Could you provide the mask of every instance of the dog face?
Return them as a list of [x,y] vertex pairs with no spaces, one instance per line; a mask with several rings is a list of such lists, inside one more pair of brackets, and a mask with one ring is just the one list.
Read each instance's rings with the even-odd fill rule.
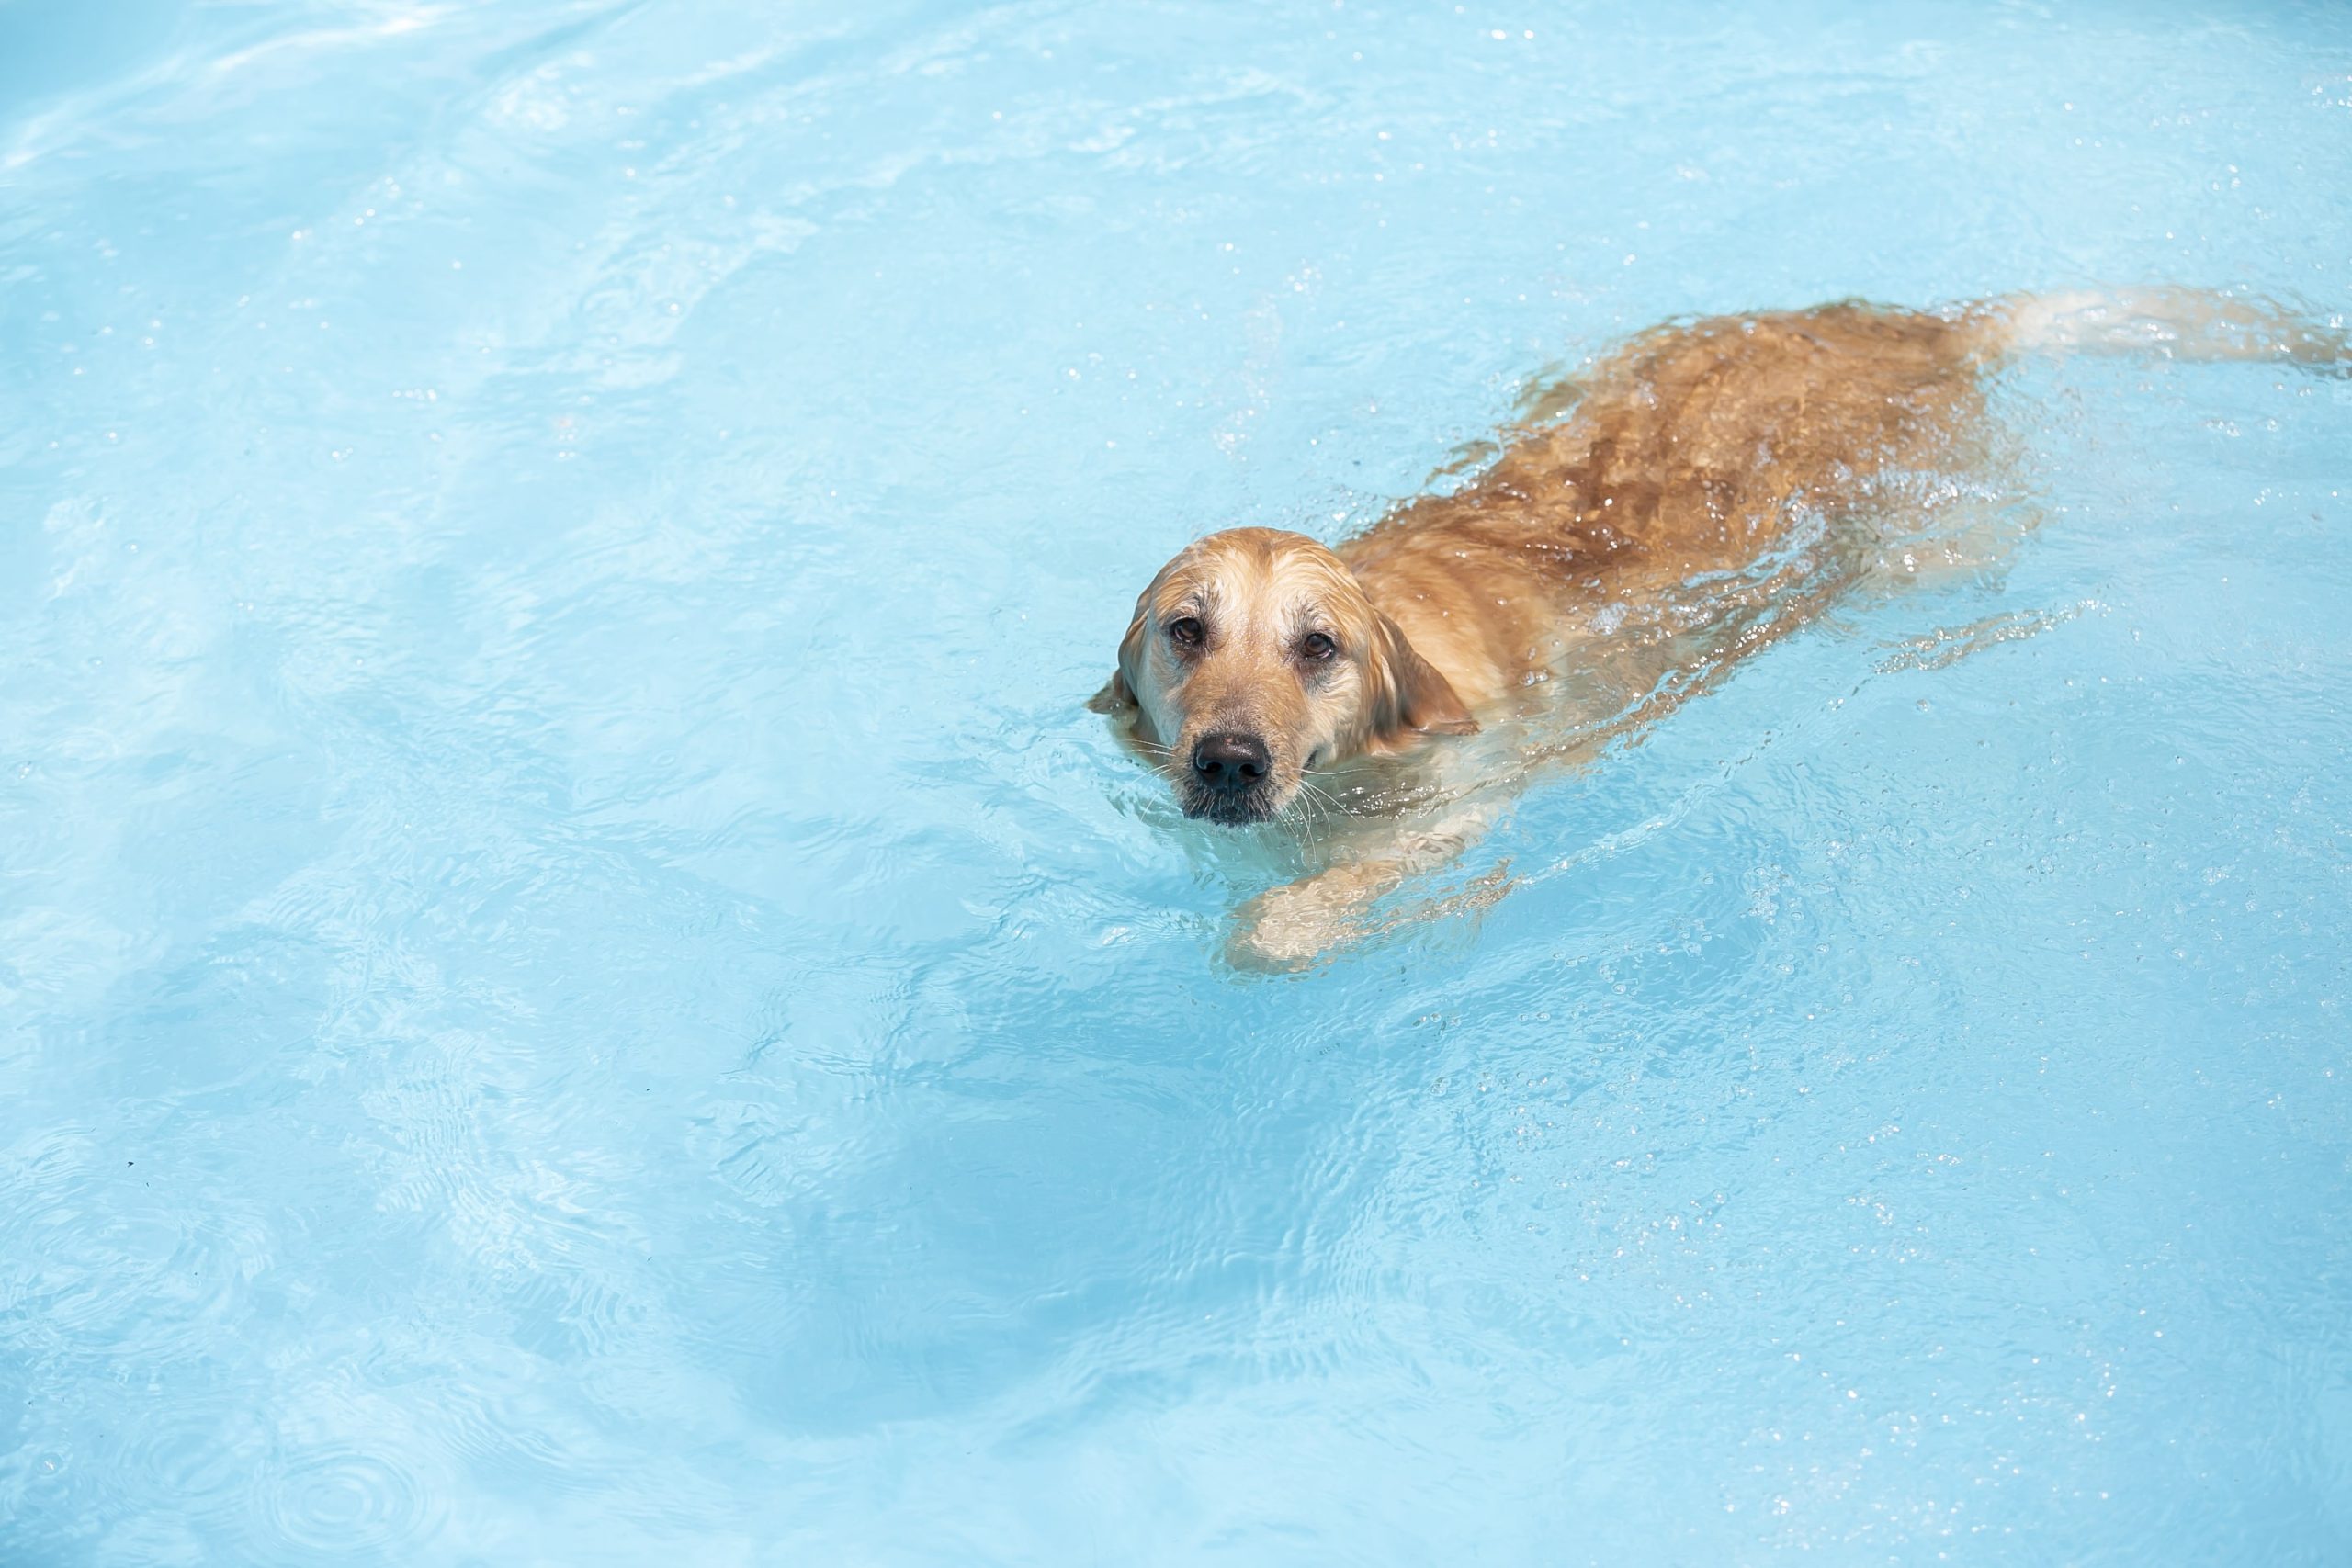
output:
[[1117,671],[1089,705],[1102,712],[1133,712],[1135,739],[1171,777],[1185,815],[1233,825],[1269,820],[1292,804],[1308,773],[1369,752],[1399,750],[1422,733],[1467,733],[1476,728],[1445,678],[1413,651],[1394,622],[1374,605],[1344,561],[1304,535],[1246,527],[1207,536],[1167,563],[1143,592],[1120,649]]

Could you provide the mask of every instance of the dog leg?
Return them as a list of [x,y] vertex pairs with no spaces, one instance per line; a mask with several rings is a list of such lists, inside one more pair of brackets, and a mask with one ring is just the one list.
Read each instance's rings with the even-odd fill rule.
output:
[[1240,907],[1225,950],[1228,962],[1239,969],[1278,972],[1300,970],[1385,928],[1369,917],[1379,900],[1409,880],[1452,863],[1481,838],[1499,808],[1491,803],[1464,802],[1428,826],[1406,830],[1376,852],[1342,861],[1317,874],[1263,893]]

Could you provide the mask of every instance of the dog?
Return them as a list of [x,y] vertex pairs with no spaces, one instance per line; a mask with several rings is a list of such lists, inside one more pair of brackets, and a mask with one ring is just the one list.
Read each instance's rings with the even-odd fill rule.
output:
[[[1227,827],[1303,819],[1308,806],[1349,820],[1322,871],[1245,904],[1227,953],[1245,967],[1300,968],[1370,932],[1373,905],[1413,875],[1446,863],[1478,835],[1497,809],[1481,779],[1501,754],[1445,740],[1502,730],[1523,755],[1530,726],[1582,737],[1555,753],[1582,754],[1702,688],[1733,663],[1804,623],[1859,578],[1917,476],[1961,474],[1984,462],[1986,380],[2000,364],[2026,351],[2138,353],[2191,359],[2260,359],[2340,369],[2350,358],[2341,323],[2312,325],[2271,304],[2184,289],[2010,298],[1934,312],[1852,303],[1668,325],[1636,338],[1560,390],[1459,489],[1410,500],[1363,533],[1330,547],[1298,533],[1249,526],[1207,534],[1166,563],[1138,597],[1111,677],[1089,705],[1114,716],[1133,750],[1169,776],[1184,816]],[[1415,757],[1438,763],[1417,792],[1365,784],[1365,766]]]

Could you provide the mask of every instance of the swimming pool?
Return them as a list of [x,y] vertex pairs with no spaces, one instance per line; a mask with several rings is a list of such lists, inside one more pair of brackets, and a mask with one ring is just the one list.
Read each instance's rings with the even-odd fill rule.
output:
[[2041,523],[2001,572],[1848,605],[1590,771],[1534,787],[1460,874],[1513,868],[1511,897],[1288,979],[1237,976],[1216,958],[1225,913],[1275,872],[1171,814],[1086,712],[1143,577],[1193,533],[1242,521],[1345,534],[1504,420],[1532,378],[1666,317],[1860,295],[1912,304],[2102,282],[2232,285],[2352,306],[2352,16],[2324,6],[1577,6],[257,3],[74,8],[0,4],[0,1559],[11,1563],[2339,1562],[2352,1550],[2352,385],[2249,367],[2049,365],[2001,388]]

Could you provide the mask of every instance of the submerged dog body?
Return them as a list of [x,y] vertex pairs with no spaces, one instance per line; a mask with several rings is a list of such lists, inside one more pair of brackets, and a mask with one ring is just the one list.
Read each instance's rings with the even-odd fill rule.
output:
[[[2256,305],[2180,291],[2000,301],[1943,315],[1849,304],[1667,327],[1636,339],[1577,381],[1566,416],[1524,429],[1461,489],[1408,502],[1366,532],[1329,548],[1300,535],[1251,527],[1208,535],[1167,563],[1140,597],[1098,709],[1132,716],[1131,740],[1170,775],[1186,814],[1234,825],[1283,815],[1317,774],[1353,760],[1413,750],[1432,735],[1468,733],[1524,712],[1517,694],[1612,650],[1632,626],[1668,638],[1673,618],[1656,614],[1692,583],[1746,571],[1787,546],[1798,518],[1821,519],[1832,534],[1892,478],[1963,468],[1976,458],[1986,367],[2020,346],[2340,363],[2345,341]],[[1343,942],[1360,908],[1476,831],[1460,820],[1411,833],[1245,908],[1238,954],[1289,964]],[[1724,631],[1694,655],[1717,667],[1797,624],[1818,596],[1713,622]]]

